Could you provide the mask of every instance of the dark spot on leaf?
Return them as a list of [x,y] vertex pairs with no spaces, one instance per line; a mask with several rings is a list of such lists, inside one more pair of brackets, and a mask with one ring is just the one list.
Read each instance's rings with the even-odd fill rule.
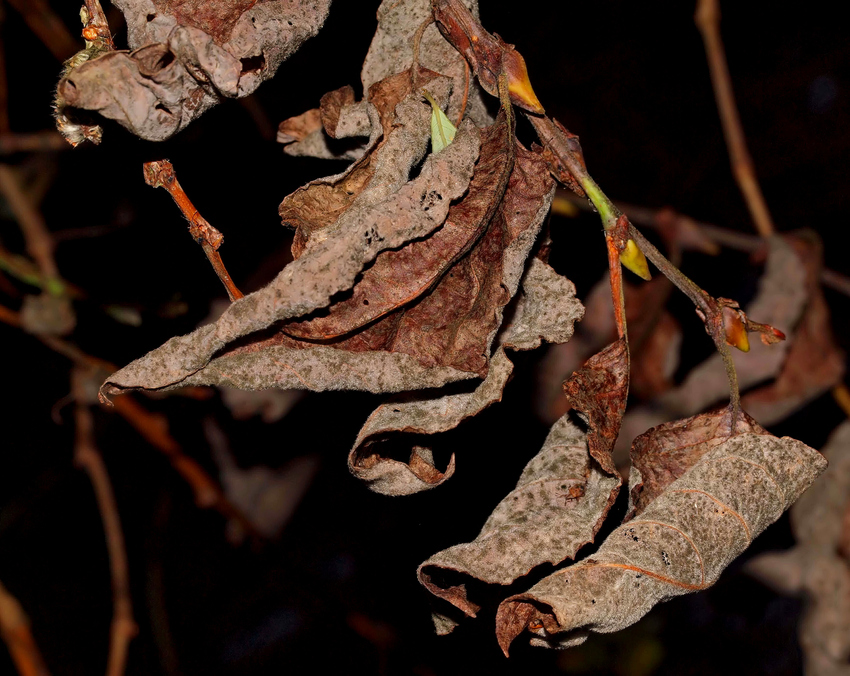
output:
[[157,14],[155,13],[151,13],[146,16],[146,21],[149,22],[153,21],[157,16]]

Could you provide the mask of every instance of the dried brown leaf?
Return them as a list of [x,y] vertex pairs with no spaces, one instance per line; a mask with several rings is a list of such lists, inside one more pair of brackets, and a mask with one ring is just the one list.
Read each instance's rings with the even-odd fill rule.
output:
[[707,452],[726,441],[735,434],[747,433],[758,434],[770,434],[743,411],[739,411],[734,431],[732,427],[732,409],[728,406],[690,418],[663,424],[649,430],[635,439],[632,445],[629,503],[630,507],[626,520],[638,515],[671,484],[697,463]]
[[444,225],[428,238],[414,242],[401,249],[383,252],[364,273],[350,297],[331,306],[328,312],[317,317],[287,324],[283,330],[290,336],[315,340],[334,338],[359,328],[414,300],[425,292],[472,247],[490,223],[502,197],[512,168],[512,155],[508,149],[510,134],[507,121],[502,113],[496,123],[482,132],[481,152],[467,193],[461,201],[452,206]]
[[635,623],[658,602],[713,585],[724,568],[805,491],[826,466],[826,461],[818,452],[793,439],[743,433],[732,438],[705,454],[700,461],[651,503],[639,517],[617,528],[592,557],[545,578],[525,593],[504,600],[497,614],[497,637],[505,653],[515,638],[526,629],[532,632],[531,644],[548,647],[569,647],[582,643],[591,632],[613,632]]
[[280,64],[321,28],[329,9],[330,0],[301,0],[293,2],[255,2],[251,0],[115,0],[126,18],[130,51],[113,51],[73,69],[57,86],[59,109],[67,107],[94,111],[119,123],[133,133],[147,140],[166,140],[224,98],[239,98],[249,95],[264,81],[272,77]]
[[588,443],[590,454],[608,474],[619,476],[612,457],[612,450],[618,436],[627,401],[629,381],[629,363],[628,348],[625,339],[619,339],[592,357],[564,383],[564,391],[571,408],[577,411],[589,426]]
[[[501,399],[502,392],[513,368],[500,345],[491,358],[487,378],[472,391],[446,395],[438,393],[406,395],[389,401],[374,411],[362,428],[349,457],[349,467],[354,474],[368,482],[370,488],[378,492],[395,495],[408,494],[430,488],[446,480],[454,470],[453,458],[445,473],[437,473],[428,449],[414,448],[411,456],[417,467],[380,455],[380,444],[402,433],[435,434],[453,429],[462,421]],[[543,339],[551,342],[570,339],[575,322],[581,317],[583,309],[570,282],[557,276],[545,263],[534,257],[523,278],[523,291],[513,308],[512,321],[498,338],[499,344],[518,350],[534,349]],[[505,283],[515,285],[516,263],[505,269]],[[424,466],[419,460],[425,460],[429,467]],[[549,321],[557,316],[557,323]]]
[[612,494],[619,489],[619,480],[605,474],[590,460],[585,434],[565,416],[553,426],[541,450],[526,466],[514,490],[499,503],[473,542],[457,545],[437,553],[421,565],[418,572],[420,581],[429,591],[451,603],[473,618],[480,608],[467,597],[466,580],[471,578],[492,584],[508,585],[542,563],[556,564],[573,557],[583,545],[592,542],[608,511]]
[[[177,337],[116,373],[105,385],[106,394],[130,388],[157,389],[171,387],[190,379],[197,383],[221,383],[249,389],[282,388],[346,388],[393,391],[415,387],[415,377],[405,371],[417,361],[403,355],[387,355],[381,375],[367,371],[352,372],[334,349],[317,347],[314,352],[323,351],[330,358],[325,361],[311,353],[301,373],[286,363],[286,352],[277,359],[271,352],[219,357],[231,363],[222,369],[220,362],[204,372],[211,359],[238,338],[264,329],[281,320],[301,316],[331,303],[331,296],[351,288],[362,269],[382,251],[430,234],[444,222],[450,203],[466,191],[479,148],[478,131],[468,123],[461,126],[453,143],[442,152],[427,159],[418,177],[405,185],[406,175],[392,183],[364,190],[360,202],[347,210],[327,236],[311,244],[304,254],[287,266],[270,285],[231,304],[217,321],[184,337]],[[455,372],[431,379],[424,386],[433,386],[466,376]],[[420,125],[427,126],[429,110],[422,104]],[[379,161],[375,176],[380,176],[382,168]]]

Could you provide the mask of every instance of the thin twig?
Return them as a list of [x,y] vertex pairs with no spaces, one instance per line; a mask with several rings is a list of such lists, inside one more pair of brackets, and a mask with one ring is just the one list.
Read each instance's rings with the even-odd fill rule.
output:
[[110,566],[113,601],[113,608],[106,676],[121,676],[125,671],[130,640],[139,632],[133,617],[129,578],[129,570],[124,539],[113,490],[104,462],[94,443],[94,425],[92,413],[87,403],[84,382],[86,375],[81,369],[75,368],[72,373],[72,387],[76,401],[75,412],[76,433],[74,458],[77,465],[86,471],[92,484],[103,525]]
[[[181,446],[169,433],[167,420],[164,415],[150,412],[127,394],[115,398],[113,409],[149,443],[167,457],[172,466],[190,486],[198,507],[214,509],[227,519],[233,519],[257,542],[263,538],[243,513],[231,503],[215,480],[193,459],[185,454]],[[47,347],[71,360],[78,368],[90,370],[95,369],[106,374],[114,372],[117,367],[109,362],[87,354],[70,342],[54,336],[34,336]],[[16,328],[21,328],[20,314],[0,304],[0,321]]]
[[115,49],[110,29],[104,12],[100,4],[99,0],[85,0],[85,7],[87,15],[87,19],[82,31],[82,35],[87,42],[92,43],[98,51],[111,51]]
[[19,601],[0,583],[0,635],[6,644],[13,662],[21,676],[49,676],[49,672],[31,632],[29,619]]
[[413,38],[413,54],[410,74],[411,84],[411,90],[418,91],[419,87],[418,83],[419,79],[419,57],[421,40],[425,30],[434,20],[433,16],[430,12],[427,18],[422,22],[415,32]]
[[225,267],[217,250],[223,242],[223,235],[202,217],[178,182],[172,164],[166,160],[145,163],[143,167],[146,182],[153,187],[162,187],[167,190],[189,223],[189,231],[193,238],[202,246],[203,250],[222,283],[225,287],[231,301],[244,297],[235,285]]
[[[696,228],[709,240],[721,246],[742,252],[753,253],[760,249],[764,243],[762,238],[756,235],[736,231],[713,224],[696,220],[688,216],[675,213],[668,209],[657,209],[616,201],[614,203],[618,209],[627,214],[632,224],[659,229],[659,215],[665,214],[674,219],[683,219]],[[566,189],[559,189],[553,202],[552,212],[572,218],[571,208],[576,207],[583,211],[590,212],[594,209],[588,201]],[[820,278],[823,285],[850,297],[850,277],[830,269],[821,269]]]
[[75,53],[79,49],[77,40],[71,33],[45,0],[8,0],[9,4],[13,6],[23,17],[29,28],[58,60],[63,61]]
[[25,239],[27,250],[37,265],[46,281],[46,287],[49,292],[60,295],[65,291],[54,256],[54,242],[41,214],[24,194],[15,171],[8,165],[0,163],[0,190],[18,222]]
[[703,38],[714,91],[720,115],[734,176],[744,197],[757,231],[763,237],[769,237],[775,233],[774,225],[756,176],[752,159],[748,150],[739,114],[736,105],[724,49],[720,32],[720,13],[718,0],[699,0],[695,17],[696,24]]
[[470,87],[470,83],[471,75],[469,63],[465,59],[463,60],[465,71],[464,83],[465,81],[464,93],[458,117],[456,122],[456,126],[459,127],[463,121],[464,116],[466,112]]

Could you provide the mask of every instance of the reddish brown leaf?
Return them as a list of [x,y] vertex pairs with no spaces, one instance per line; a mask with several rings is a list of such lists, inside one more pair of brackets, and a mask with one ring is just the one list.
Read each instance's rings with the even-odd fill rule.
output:
[[499,503],[473,542],[457,545],[434,555],[419,567],[419,580],[429,590],[474,618],[479,607],[468,599],[465,582],[472,578],[492,584],[508,585],[542,563],[558,564],[568,558],[573,558],[580,547],[592,541],[608,510],[611,494],[619,489],[619,480],[605,474],[590,460],[585,434],[565,417],[553,426],[540,452],[526,466],[515,489]]
[[249,95],[264,81],[272,77],[281,63],[319,30],[328,12],[330,0],[308,0],[289,2],[255,2],[251,0],[159,0],[154,4],[148,0],[123,0],[120,5],[127,22],[127,37],[131,51],[114,51],[71,70],[57,87],[57,107],[60,113],[68,107],[93,111],[116,121],[133,133],[147,140],[163,140],[170,137],[224,98],[239,98]]
[[[582,316],[583,308],[575,297],[575,289],[569,281],[559,276],[548,266],[535,258],[523,277],[522,290],[512,311],[512,321],[498,338],[499,346],[491,358],[487,378],[472,391],[454,394],[409,395],[391,400],[376,410],[365,423],[349,456],[349,467],[352,473],[366,481],[372,490],[393,495],[406,494],[427,489],[446,479],[454,466],[452,461],[444,476],[434,470],[422,471],[425,467],[413,455],[427,462],[431,452],[418,446],[411,454],[411,460],[417,460],[417,467],[382,456],[380,443],[397,435],[410,433],[433,434],[451,430],[464,419],[499,401],[513,367],[501,346],[516,350],[535,349],[543,339],[551,343],[571,339],[574,323]],[[513,290],[518,269],[516,255],[504,269],[506,286]]]
[[443,226],[429,238],[415,242],[401,249],[380,254],[373,265],[364,272],[351,297],[331,306],[327,313],[311,319],[287,324],[283,331],[294,337],[316,340],[325,340],[346,334],[414,300],[425,292],[470,249],[487,227],[503,195],[512,166],[512,155],[508,148],[509,131],[503,114],[495,124],[483,131],[481,152],[467,195],[451,208]]
[[613,632],[635,623],[658,602],[713,585],[725,567],[790,506],[826,467],[826,461],[818,452],[791,438],[779,439],[768,435],[742,434],[731,438],[706,453],[688,472],[671,484],[637,518],[617,528],[591,557],[546,577],[526,593],[508,598],[500,605],[497,617],[497,638],[506,654],[512,641],[526,629],[532,633],[532,645],[567,648],[585,642],[590,632]]
[[606,472],[616,477],[618,473],[611,454],[618,435],[627,400],[629,381],[629,363],[628,348],[624,339],[619,339],[592,357],[564,383],[564,391],[570,407],[576,410],[588,424],[588,444],[591,455]]
[[638,515],[671,484],[697,463],[707,452],[726,441],[735,434],[749,433],[766,435],[770,434],[744,412],[740,410],[734,432],[731,423],[732,410],[728,406],[703,414],[654,427],[635,439],[632,445],[631,457],[632,463],[629,481],[630,492],[629,496],[630,508],[626,520]]
[[326,133],[333,138],[337,138],[336,132],[340,117],[341,112],[343,107],[353,104],[355,100],[354,90],[349,84],[336,90],[327,93],[320,99],[320,114],[322,125]]

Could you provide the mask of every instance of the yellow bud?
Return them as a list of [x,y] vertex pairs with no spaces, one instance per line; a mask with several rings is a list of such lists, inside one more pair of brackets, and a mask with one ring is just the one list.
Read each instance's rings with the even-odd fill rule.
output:
[[742,318],[742,312],[738,309],[736,303],[736,307],[731,307],[727,306],[723,307],[722,315],[726,341],[728,345],[735,347],[743,352],[749,352],[750,347],[746,325]]
[[629,238],[624,249],[620,254],[620,260],[623,266],[644,280],[649,281],[651,277],[647,261],[643,253],[632,239]]
[[532,88],[524,58],[517,52],[511,48],[504,53],[503,62],[503,67],[508,79],[508,90],[513,103],[536,114],[544,114],[545,111]]

